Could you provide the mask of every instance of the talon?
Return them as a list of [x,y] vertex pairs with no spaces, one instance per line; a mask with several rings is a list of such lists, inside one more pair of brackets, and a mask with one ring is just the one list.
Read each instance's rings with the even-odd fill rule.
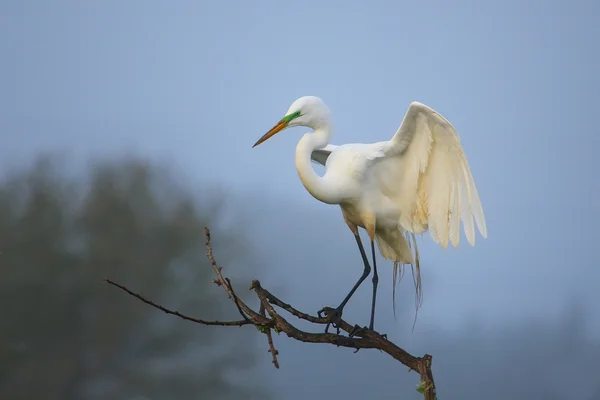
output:
[[369,328],[365,327],[361,327],[357,325],[355,325],[351,331],[349,333],[349,338],[353,338],[353,337],[361,335],[361,333],[363,333]]
[[[326,317],[331,314],[334,309],[330,307],[323,307],[322,309],[317,312],[319,318],[323,318],[325,316]],[[324,314],[326,315],[323,316],[323,313]]]
[[319,318],[323,318],[322,314],[325,314],[325,317],[328,318],[328,321],[325,328],[325,333],[329,333],[328,332],[330,325],[336,328],[336,332],[339,336],[340,332],[340,329],[342,313],[342,309],[338,308],[334,309],[330,307],[324,307],[317,312]]

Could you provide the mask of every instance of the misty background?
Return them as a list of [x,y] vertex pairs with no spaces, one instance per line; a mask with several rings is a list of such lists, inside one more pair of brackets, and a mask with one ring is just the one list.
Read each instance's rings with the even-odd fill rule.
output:
[[[251,327],[237,329],[199,326],[165,315],[103,283],[107,275],[169,306],[202,318],[236,318],[236,311],[214,285],[204,254],[203,226],[212,228],[217,259],[242,293],[253,278],[302,311],[314,313],[325,305],[336,306],[361,274],[363,264],[338,207],[320,204],[307,193],[298,179],[293,160],[295,145],[305,130],[292,128],[254,149],[250,146],[280,118],[294,99],[304,95],[321,96],[334,112],[334,144],[387,140],[394,134],[411,100],[421,101],[440,112],[457,128],[479,191],[488,224],[489,239],[476,238],[476,245],[442,250],[425,234],[420,239],[424,301],[413,333],[414,290],[409,273],[397,288],[397,319],[392,316],[392,264],[381,259],[376,329],[414,355],[431,354],[439,399],[446,399],[600,399],[600,270],[594,240],[600,213],[600,182],[595,154],[600,142],[595,116],[600,105],[599,5],[593,1],[468,2],[304,2],[103,1],[0,1],[0,163],[3,173],[0,194],[0,297],[4,316],[0,324],[0,399],[49,399],[342,398],[417,399],[418,375],[381,353],[299,343],[276,335],[281,369],[273,369],[265,337]],[[343,311],[348,323],[368,323],[371,289],[369,278]]]

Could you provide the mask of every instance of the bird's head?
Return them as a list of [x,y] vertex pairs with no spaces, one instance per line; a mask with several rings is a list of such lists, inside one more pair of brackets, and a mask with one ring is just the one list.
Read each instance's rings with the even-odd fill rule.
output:
[[290,127],[299,126],[309,127],[313,129],[329,124],[331,112],[321,98],[313,96],[305,96],[296,100],[292,103],[284,117],[272,128],[256,142],[253,146],[254,147],[266,141],[277,133]]

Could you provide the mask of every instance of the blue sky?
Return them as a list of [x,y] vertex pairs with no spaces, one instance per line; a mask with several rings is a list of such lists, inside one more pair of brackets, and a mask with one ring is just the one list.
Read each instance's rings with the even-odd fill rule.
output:
[[[216,181],[230,192],[237,212],[250,214],[257,248],[277,261],[278,269],[260,280],[285,289],[288,300],[309,311],[338,303],[362,271],[355,244],[337,208],[318,203],[302,188],[292,158],[303,128],[290,129],[253,150],[251,144],[276,122],[298,96],[320,95],[334,112],[334,144],[388,140],[394,133],[411,101],[418,100],[442,113],[459,131],[486,213],[489,237],[470,248],[463,239],[460,249],[442,250],[425,234],[421,241],[425,300],[415,332],[411,334],[413,300],[409,279],[402,282],[406,311],[395,322],[391,315],[391,267],[381,261],[378,323],[405,347],[427,351],[427,342],[418,340],[433,331],[459,332],[473,319],[490,330],[535,319],[554,320],[575,300],[585,303],[590,335],[600,341],[600,297],[596,288],[600,275],[594,243],[600,214],[600,183],[596,154],[600,141],[595,117],[600,107],[599,5],[591,1],[417,2],[303,2],[107,1],[100,2],[3,0],[0,4],[0,137],[0,157],[4,166],[21,165],[42,150],[65,151],[75,163],[85,163],[90,155],[136,153],[172,162],[180,168],[182,182]],[[288,348],[276,386],[283,391],[318,350],[283,342]],[[367,322],[370,293],[366,284],[347,307],[347,316]],[[339,348],[324,352],[332,366],[358,359],[378,369],[379,355],[339,355]],[[347,381],[347,376],[338,374],[328,383]],[[382,367],[382,380],[394,376]],[[306,295],[308,285],[316,295]],[[306,370],[306,379],[317,379]]]

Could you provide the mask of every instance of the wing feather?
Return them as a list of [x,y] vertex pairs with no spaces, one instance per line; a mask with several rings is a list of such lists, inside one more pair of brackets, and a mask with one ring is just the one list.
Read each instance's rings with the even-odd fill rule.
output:
[[330,155],[338,146],[334,145],[327,145],[325,148],[313,150],[311,154],[311,159],[312,161],[324,166],[326,165],[327,160]]
[[452,125],[437,112],[421,103],[412,102],[397,132],[387,144],[381,157],[373,167],[373,172],[385,195],[393,199],[401,210],[399,223],[406,230],[413,233],[422,233],[428,229],[433,240],[445,249],[450,242],[455,248],[459,245],[461,220],[468,244],[475,245],[475,223],[483,237],[488,237],[484,213],[470,168],[460,142],[458,134]]
[[453,182],[451,195],[452,201],[452,207],[451,212],[449,217],[450,219],[450,240],[452,244],[455,248],[458,247],[460,240],[460,221],[461,199],[461,193],[460,188],[456,182]]

